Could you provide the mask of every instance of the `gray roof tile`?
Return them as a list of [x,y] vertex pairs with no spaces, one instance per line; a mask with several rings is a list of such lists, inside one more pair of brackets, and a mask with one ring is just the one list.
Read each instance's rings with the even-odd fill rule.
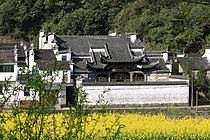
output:
[[74,66],[74,73],[88,73],[87,65],[87,61],[91,62],[90,61],[90,59],[82,58],[75,58],[74,60],[73,58]]
[[39,61],[40,60],[44,61],[49,60],[56,60],[56,58],[54,54],[53,50],[41,49],[34,49],[35,57],[35,61]]
[[14,43],[0,43],[1,57],[0,55],[1,60],[5,62],[6,63],[14,63],[15,59],[14,57],[13,59],[15,46],[17,46],[18,61],[18,65],[19,67],[26,66],[26,62],[24,61],[26,56],[25,57],[25,52],[23,46],[18,45],[20,44]]
[[189,60],[192,59],[192,66],[194,70],[198,70],[203,66],[204,69],[210,70],[210,65],[207,60],[206,58],[200,57],[178,57],[177,59],[179,64],[181,65],[184,70],[188,67],[186,66],[189,65]]
[[[68,49],[70,48],[72,52],[72,56],[79,55],[77,56],[86,55],[90,55],[93,60],[94,61],[90,63],[90,61],[86,59],[77,59],[79,58],[74,59],[75,67],[74,71],[84,71],[88,71],[88,68],[101,69],[105,69],[109,62],[110,63],[141,63],[145,65],[145,68],[150,68],[150,67],[156,70],[168,70],[165,64],[163,59],[144,59],[143,61],[144,54],[140,53],[142,52],[136,53],[132,53],[130,49],[142,49],[143,47],[143,42],[133,43],[131,42],[129,38],[117,36],[118,37],[114,37],[106,35],[94,35],[92,36],[56,36],[56,39],[60,50],[64,49]],[[107,53],[107,58],[103,52],[91,52],[90,49],[95,49],[97,48],[104,49]],[[155,55],[159,54],[158,55],[158,56],[163,53],[157,52],[155,52]],[[159,64],[155,64],[154,61],[159,61],[160,63]],[[154,56],[154,55],[154,51],[150,54]]]
[[127,46],[127,44],[130,44],[131,47],[137,47],[142,48],[143,46],[143,44],[142,43],[138,43],[138,44],[130,42],[130,40],[129,38],[121,37],[114,37],[106,35],[94,35],[90,36],[86,35],[88,36],[57,36],[56,38],[58,45],[60,49],[66,49],[71,48],[71,50],[75,53],[88,53],[90,47],[95,48],[101,48],[105,46],[106,45],[109,47],[116,48],[116,49],[121,46]]
[[16,44],[17,46],[17,43],[6,43],[0,42],[0,49],[13,49]]
[[40,70],[70,70],[70,66],[68,61],[55,61],[51,60],[53,61],[47,60],[40,60],[36,62]]
[[0,63],[15,63],[15,59],[14,50],[9,49],[11,50],[0,50]]
[[54,53],[53,50],[41,49],[36,49],[34,50],[35,56],[35,61],[37,64],[40,70],[52,69],[59,70],[70,70],[69,63],[68,61],[57,61]]

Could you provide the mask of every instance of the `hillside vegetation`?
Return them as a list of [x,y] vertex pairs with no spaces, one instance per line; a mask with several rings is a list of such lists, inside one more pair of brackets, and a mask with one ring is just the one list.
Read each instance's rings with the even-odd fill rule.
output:
[[0,0],[0,33],[3,35],[8,33],[12,33],[14,38],[18,39],[31,40],[37,37],[39,30],[43,29],[48,32],[54,32],[58,34],[76,35],[95,34],[106,34],[110,31],[116,30],[118,33],[123,34],[126,32],[136,32],[141,39],[145,41],[146,45],[149,49],[168,49],[173,52],[179,51],[192,52],[196,52],[201,49],[210,45],[210,2],[203,0]]

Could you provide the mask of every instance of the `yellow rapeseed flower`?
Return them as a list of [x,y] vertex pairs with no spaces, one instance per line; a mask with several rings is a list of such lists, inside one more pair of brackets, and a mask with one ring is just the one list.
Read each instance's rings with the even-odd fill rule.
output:
[[146,115],[138,113],[132,114],[129,113],[117,114],[108,113],[103,115],[95,113],[79,118],[75,116],[67,114],[62,114],[62,113],[39,116],[36,119],[36,115],[27,116],[29,115],[27,113],[23,113],[14,115],[13,113],[0,113],[0,135],[6,136],[3,139],[11,139],[10,136],[14,136],[18,139],[26,139],[30,136],[36,136],[39,134],[41,135],[41,139],[51,139],[58,138],[56,139],[69,138],[70,134],[72,138],[76,137],[79,138],[86,137],[95,139],[99,138],[110,137],[114,136],[118,134],[122,139],[136,139],[134,138],[143,139],[162,139],[166,138],[175,139],[210,139],[210,118],[203,118],[199,117],[195,118],[186,117],[181,119],[169,118],[162,114],[154,115],[146,114]]

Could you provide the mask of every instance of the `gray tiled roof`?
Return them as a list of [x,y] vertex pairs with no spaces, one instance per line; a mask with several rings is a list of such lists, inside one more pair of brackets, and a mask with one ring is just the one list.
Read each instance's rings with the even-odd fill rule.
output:
[[53,50],[41,49],[34,49],[35,58],[35,62],[36,62],[40,70],[53,69],[54,69],[54,68],[56,64],[56,58],[54,54]]
[[141,66],[137,68],[146,69],[144,70],[148,69],[151,69],[155,71],[162,70],[169,71],[169,70],[166,66],[164,61],[163,58],[147,58],[147,57],[145,58],[141,61],[137,63],[137,65]]
[[142,56],[144,54],[141,52],[131,52],[134,57],[137,56]]
[[149,59],[153,62],[157,62],[157,59],[159,61],[158,65],[155,67],[157,71],[158,70],[169,70],[166,66],[164,59],[162,58],[154,59],[156,58],[151,58]]
[[203,56],[199,53],[191,53],[190,52],[189,57],[201,57]]
[[0,41],[0,63],[15,63],[15,59],[14,50],[16,43],[1,43]]
[[56,69],[59,70],[70,70],[70,65],[68,61],[57,61],[56,64],[57,62],[56,67]]
[[[92,58],[93,62],[90,61],[86,59],[80,59],[76,58],[74,64],[74,71],[77,72],[87,72],[89,68],[90,70],[91,68],[98,69],[106,69],[106,66],[110,63],[140,63],[145,66],[143,67],[146,68],[152,68],[156,70],[168,70],[163,59],[142,59],[145,57],[143,53],[139,52],[131,52],[131,49],[142,49],[143,47],[143,42],[133,43],[129,40],[131,39],[121,36],[114,36],[116,37],[105,35],[95,35],[91,36],[56,36],[56,38],[59,48],[59,50],[70,49],[71,49],[72,53],[72,56],[78,55],[79,56],[84,55],[88,55]],[[152,52],[148,55],[158,55],[158,57],[162,57],[162,52]],[[99,51],[94,52],[94,49],[100,49],[98,48],[105,50],[106,54],[106,56],[103,51],[101,52],[97,52]],[[93,51],[90,50],[93,49]],[[156,63],[159,62],[158,64]]]
[[189,65],[189,60],[192,59],[192,66],[194,70],[198,70],[203,66],[204,69],[210,70],[210,65],[207,60],[206,58],[200,57],[178,57],[177,59],[179,64],[181,65],[184,70],[188,67],[186,66]]
[[93,57],[94,55],[93,59],[94,57],[94,63],[88,63],[88,67],[89,66],[96,69],[104,69],[107,65],[108,64],[101,63],[101,54],[103,53],[99,52],[93,52]]
[[14,46],[18,44],[16,43],[4,43],[0,42],[0,49],[14,49]]
[[26,66],[26,62],[24,61],[26,56],[25,57],[25,52],[23,46],[18,45],[20,44],[14,43],[0,43],[1,56],[0,57],[5,63],[14,63],[15,60],[13,60],[15,45],[17,48],[18,60],[17,64],[18,62],[18,67]]
[[0,43],[0,49],[2,50],[6,50],[4,49],[8,50],[11,49],[15,49],[15,45],[17,48],[18,57],[25,57],[25,55],[24,46],[19,45],[21,44],[15,43]]
[[48,70],[46,69],[53,70],[70,70],[70,66],[68,61],[55,61],[51,60],[53,61],[47,60],[39,60],[36,62],[40,70]]
[[106,44],[110,49],[111,47],[114,51],[118,51],[118,47],[122,46],[126,46],[126,48],[129,43],[131,47],[143,47],[143,44],[141,43],[137,44],[130,42],[130,39],[125,37],[118,37],[120,36],[114,37],[106,35],[93,35],[91,36],[57,36],[56,39],[58,43],[59,48],[62,49],[66,49],[71,48],[71,49],[73,52],[78,54],[78,53],[82,54],[84,53],[88,53],[90,47],[95,48],[100,48],[105,46]]
[[113,44],[113,47],[112,44],[108,44],[108,49],[110,56],[113,61],[117,61],[118,63],[118,61],[122,62],[131,60],[132,58],[132,57],[129,52],[128,49],[127,44],[122,44],[118,43],[120,44]]
[[85,53],[89,52],[89,48],[88,39],[83,36],[84,37],[76,36],[57,36],[56,38],[59,48],[59,50],[68,49],[70,48],[74,53]]
[[0,63],[15,63],[15,59],[14,50],[9,49],[11,50],[1,50],[0,48]]
[[[125,37],[118,37],[120,36],[114,37],[106,35],[94,35],[90,36],[57,36],[56,39],[58,43],[60,50],[65,49],[71,49],[73,57],[75,55],[80,55],[78,56],[85,55],[90,55],[90,51],[89,53],[90,48],[94,49],[95,48],[100,48],[105,49],[105,45],[106,47],[109,55],[109,59],[105,60],[108,62],[115,62],[119,63],[128,62],[133,62],[138,60],[140,59],[133,58],[132,54],[129,51],[128,45],[132,48],[142,48],[143,46],[142,41],[138,44],[130,42],[130,39]],[[95,60],[94,64],[88,64],[89,66],[100,69],[105,67],[106,65],[101,63],[101,58],[100,53],[94,51],[92,55],[94,62]],[[86,69],[87,62],[83,59],[82,62],[78,62],[78,63],[74,65],[83,69]]]
[[81,58],[75,58],[77,59],[73,59],[74,65],[74,72],[77,73],[83,73],[84,71],[84,73],[88,72],[87,67],[87,61],[91,61],[89,59]]
[[149,64],[143,65],[142,68],[144,69],[148,69],[156,67],[158,64],[158,62],[152,62]]
[[42,70],[53,69],[54,63],[53,61],[48,61],[40,60],[36,62],[38,66],[39,69]]
[[35,57],[35,61],[42,60],[42,61],[51,60],[49,61],[53,60],[56,60],[56,58],[54,54],[53,50],[41,49],[34,49]]

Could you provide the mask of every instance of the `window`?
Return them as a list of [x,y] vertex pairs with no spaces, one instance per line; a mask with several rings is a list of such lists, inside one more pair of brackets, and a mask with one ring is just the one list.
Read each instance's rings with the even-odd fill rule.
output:
[[30,88],[28,87],[24,87],[24,96],[30,96]]
[[63,80],[64,82],[68,82],[68,71],[63,71]]
[[144,81],[144,74],[140,73],[134,73],[133,76],[133,81]]
[[3,95],[3,87],[0,83],[0,95]]
[[98,74],[97,77],[97,81],[100,82],[108,82],[108,75],[104,74]]
[[14,72],[14,65],[0,65],[0,72]]
[[67,56],[66,55],[62,55],[62,61],[67,61]]

